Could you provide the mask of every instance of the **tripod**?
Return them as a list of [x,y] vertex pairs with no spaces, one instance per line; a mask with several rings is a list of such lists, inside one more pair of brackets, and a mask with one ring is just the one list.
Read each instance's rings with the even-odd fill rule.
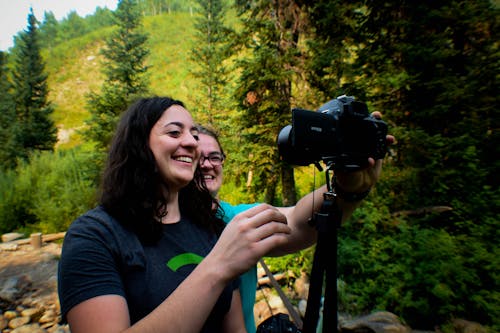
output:
[[328,333],[337,332],[337,285],[336,281],[337,269],[337,229],[341,226],[342,213],[337,204],[337,198],[330,181],[329,173],[331,170],[329,167],[326,171],[327,185],[328,191],[324,194],[324,200],[321,208],[319,212],[315,213],[311,221],[318,231],[318,235],[311,273],[309,292],[306,311],[303,326],[302,333],[315,333],[319,318],[319,313],[324,276],[326,276],[325,294],[323,310],[323,333]]

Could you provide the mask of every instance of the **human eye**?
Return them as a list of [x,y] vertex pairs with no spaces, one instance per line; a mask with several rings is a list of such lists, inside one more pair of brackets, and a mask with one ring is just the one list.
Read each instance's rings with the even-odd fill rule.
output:
[[216,153],[209,155],[209,160],[214,163],[221,163],[222,161],[222,156],[220,154]]
[[180,137],[181,133],[181,131],[177,129],[170,129],[172,130],[168,130],[167,133],[170,136],[175,138]]
[[193,130],[192,129],[191,134],[196,141],[199,141],[199,131],[197,130]]

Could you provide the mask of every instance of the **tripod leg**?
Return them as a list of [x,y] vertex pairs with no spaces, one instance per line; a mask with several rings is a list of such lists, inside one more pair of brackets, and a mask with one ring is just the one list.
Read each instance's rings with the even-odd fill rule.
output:
[[324,274],[325,268],[323,258],[320,256],[324,255],[323,242],[321,233],[319,233],[311,271],[311,275],[309,291],[306,312],[303,324],[303,333],[315,333],[319,317],[319,311],[322,292]]

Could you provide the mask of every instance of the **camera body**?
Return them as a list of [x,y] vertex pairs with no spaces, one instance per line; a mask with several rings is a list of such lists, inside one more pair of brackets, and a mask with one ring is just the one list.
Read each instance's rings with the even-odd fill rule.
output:
[[355,100],[354,97],[342,95],[322,105],[316,112],[298,108],[292,109],[292,124],[285,127],[280,131],[277,141],[279,153],[284,161],[294,165],[304,166],[322,161],[337,170],[348,171],[356,171],[367,166],[369,157],[376,159],[383,159],[387,151],[386,137],[387,133],[387,124],[369,114],[366,104]]

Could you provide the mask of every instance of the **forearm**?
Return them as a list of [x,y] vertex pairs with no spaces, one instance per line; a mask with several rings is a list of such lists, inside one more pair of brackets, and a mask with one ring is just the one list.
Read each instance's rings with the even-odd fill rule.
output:
[[221,274],[215,269],[213,264],[204,260],[198,266],[177,288],[174,292],[150,313],[132,326],[130,325],[128,305],[124,297],[116,295],[105,295],[94,297],[75,306],[67,313],[68,322],[73,333],[84,333],[88,332],[99,333],[137,332],[142,333],[170,332],[175,333],[199,332],[204,324],[226,284],[226,279],[221,278]]
[[[314,214],[320,211],[324,202],[324,195],[328,190],[326,185],[324,185],[314,191],[301,198],[294,207],[286,207],[278,208],[282,213],[286,215],[288,224],[292,231],[288,238],[288,242],[283,246],[273,249],[269,256],[278,256],[295,252],[306,248],[314,244],[317,239],[317,231],[314,225],[311,225],[310,221],[314,216]],[[336,203],[342,215],[341,223],[343,223],[351,217],[356,208],[360,206],[361,201],[353,202],[347,202],[337,196]]]

